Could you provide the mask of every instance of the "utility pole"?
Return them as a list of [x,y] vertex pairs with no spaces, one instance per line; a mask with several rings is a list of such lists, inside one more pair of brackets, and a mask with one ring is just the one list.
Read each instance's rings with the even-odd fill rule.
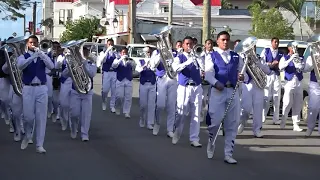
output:
[[135,24],[136,20],[136,0],[130,0],[129,6],[129,10],[130,24],[130,38],[129,42],[133,44],[135,42],[135,38],[136,22]]
[[206,40],[210,38],[211,21],[211,1],[209,0],[203,0],[203,22],[202,39],[202,44],[204,44]]
[[23,18],[23,31],[25,37],[26,34],[26,16],[24,13]]
[[173,10],[173,0],[169,0],[169,5],[168,9],[169,7],[169,11],[168,24],[169,26],[172,25]]
[[34,2],[33,7],[33,35],[36,35],[36,16],[37,2]]

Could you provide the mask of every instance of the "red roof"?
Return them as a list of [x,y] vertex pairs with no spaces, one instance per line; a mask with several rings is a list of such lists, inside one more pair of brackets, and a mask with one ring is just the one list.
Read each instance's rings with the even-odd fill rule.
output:
[[74,2],[78,0],[76,0],[55,0],[55,2]]
[[[112,3],[110,2],[114,2],[116,6],[117,5],[129,5],[129,0],[111,0],[108,2]],[[143,0],[136,0],[136,3],[138,3],[142,1]]]
[[[203,4],[203,0],[190,0],[194,5],[198,6],[202,6]],[[211,0],[211,6],[221,6],[221,1],[219,0]]]

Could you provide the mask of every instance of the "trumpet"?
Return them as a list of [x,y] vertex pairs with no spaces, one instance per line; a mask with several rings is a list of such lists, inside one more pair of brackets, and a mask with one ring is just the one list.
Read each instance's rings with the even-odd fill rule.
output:
[[202,53],[204,50],[204,46],[200,44],[198,44],[194,46],[191,51],[192,55],[193,55],[198,58],[200,58]]

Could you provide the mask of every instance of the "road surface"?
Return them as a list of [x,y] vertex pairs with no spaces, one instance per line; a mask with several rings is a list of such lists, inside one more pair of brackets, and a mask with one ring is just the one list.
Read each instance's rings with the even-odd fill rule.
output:
[[248,180],[265,180],[286,178],[291,180],[296,179],[313,179],[318,176],[320,157],[320,138],[316,131],[312,137],[306,139],[303,133],[293,132],[290,125],[286,130],[280,130],[278,126],[270,125],[272,120],[268,119],[263,131],[265,136],[261,139],[253,138],[251,129],[247,128],[243,134],[237,137],[234,156],[239,165],[228,165],[223,162],[223,137],[219,135],[214,159],[210,160],[206,159],[206,147],[207,135],[204,123],[202,126],[200,140],[204,146],[200,148],[192,148],[188,141],[188,126],[186,122],[184,134],[177,145],[172,145],[170,139],[166,137],[165,126],[163,125],[158,136],[153,136],[152,131],[140,128],[138,124],[139,118],[138,89],[138,82],[134,81],[133,105],[131,111],[131,119],[126,119],[122,116],[117,116],[107,111],[102,111],[100,99],[101,83],[101,73],[95,77],[93,104],[93,111],[89,142],[82,142],[79,138],[75,140],[71,139],[68,132],[63,132],[58,124],[48,121],[45,145],[46,155],[36,154],[34,145],[30,145],[25,151],[20,150],[20,143],[13,142],[13,136],[4,122],[0,124],[0,180],[30,179],[35,180],[166,180],[210,180],[214,179],[229,180],[241,179]]

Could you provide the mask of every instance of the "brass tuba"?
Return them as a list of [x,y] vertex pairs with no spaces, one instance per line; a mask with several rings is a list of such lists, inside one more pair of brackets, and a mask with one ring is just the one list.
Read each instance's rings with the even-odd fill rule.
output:
[[177,74],[173,69],[172,66],[171,66],[174,59],[173,53],[172,52],[172,48],[171,41],[169,35],[170,29],[171,31],[172,26],[166,26],[164,27],[156,30],[151,33],[150,34],[150,35],[154,35],[157,39],[158,40],[157,45],[158,50],[160,51],[161,61],[165,69],[167,74],[170,79],[175,79]]
[[320,85],[320,35],[315,35],[311,37],[311,38],[306,41],[310,43],[310,44],[306,51],[309,49],[312,60],[313,67],[317,81]]
[[266,74],[262,71],[260,67],[257,66],[258,61],[260,61],[260,60],[257,56],[255,50],[255,46],[257,42],[257,38],[255,37],[249,37],[243,40],[244,41],[239,42],[235,48],[235,52],[243,54],[247,60],[247,71],[252,78],[252,79],[260,89],[264,89],[267,83],[267,79]]
[[[22,85],[23,87],[22,78],[22,74],[21,70],[18,69],[17,64],[17,59],[19,56],[23,55],[27,52],[26,41],[28,38],[28,36],[23,36],[15,38],[7,40],[7,41],[5,45],[0,48],[5,52],[5,57],[9,70],[9,74],[11,83],[14,91],[18,96],[22,96]],[[11,49],[13,53],[10,57],[8,51]]]
[[82,62],[85,58],[83,54],[83,46],[87,39],[80,39],[82,40],[68,42],[62,45],[62,48],[65,48],[64,53],[66,60],[68,69],[71,77],[73,81],[73,85],[74,85],[76,91],[81,94],[86,94],[91,90],[92,84],[91,80],[89,76],[83,66]]

